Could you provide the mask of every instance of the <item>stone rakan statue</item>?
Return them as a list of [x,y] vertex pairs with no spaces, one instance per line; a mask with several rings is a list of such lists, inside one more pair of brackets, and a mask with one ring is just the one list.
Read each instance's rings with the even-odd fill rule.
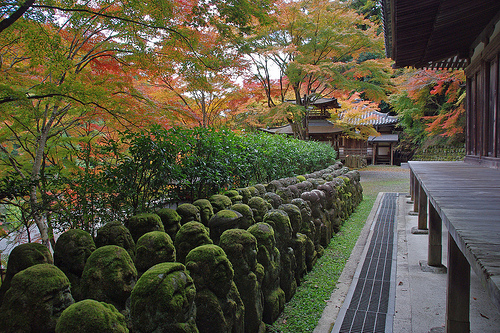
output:
[[96,246],[92,237],[88,232],[77,229],[70,229],[59,236],[54,248],[54,264],[63,271],[70,281],[73,298],[77,301],[82,300],[83,296],[81,288],[81,279],[87,260],[96,248]]
[[288,216],[285,211],[277,209],[271,209],[264,217],[264,222],[272,226],[275,234],[276,242],[276,247],[278,248],[280,255],[280,284],[281,288],[285,293],[285,301],[288,302],[295,295],[297,288],[297,283],[295,277],[296,265],[296,261],[293,249],[291,246],[292,236],[292,229],[289,217]]
[[138,281],[132,292],[130,318],[133,332],[141,333],[152,332],[189,333],[197,333],[195,303],[196,290],[192,279],[186,270],[184,265],[180,263],[169,262],[157,264],[144,273]]
[[54,332],[58,320],[62,312],[69,306],[74,303],[70,290],[70,284],[69,280],[61,270],[52,264],[37,264],[19,272],[12,279],[10,288],[6,293],[0,311],[0,331],[7,333],[21,332],[26,333],[50,333]]
[[232,264],[234,271],[234,281],[237,287],[245,307],[245,332],[250,333],[258,333],[265,332],[265,325],[262,321],[263,307],[263,296],[261,288],[262,280],[264,276],[264,269],[262,265],[257,262],[257,240],[252,234],[245,230],[239,229],[230,229],[223,232],[220,238],[219,246],[224,250]]
[[113,245],[108,245],[99,248],[94,251],[88,259],[82,277],[82,292],[84,297],[111,304],[123,313],[127,313],[127,304],[132,290],[137,280],[137,271],[131,258],[127,251],[120,247]]
[[164,231],[170,236],[173,241],[177,233],[181,226],[180,221],[181,221],[181,217],[175,209],[169,208],[161,208],[156,213],[160,218],[164,227]]
[[280,254],[275,245],[276,243],[273,229],[269,224],[260,222],[252,226],[247,230],[257,239],[258,249],[257,259],[259,263],[263,265],[264,269],[264,276],[262,284],[262,289],[264,300],[263,321],[267,324],[272,324],[278,317],[284,308],[285,302],[285,295],[280,286]]
[[209,200],[205,199],[199,199],[192,203],[194,205],[198,207],[200,212],[201,223],[206,226],[208,226],[208,223],[210,219],[214,214],[213,208],[212,205]]
[[174,240],[174,244],[176,251],[176,260],[181,263],[185,263],[185,259],[187,254],[193,249],[199,246],[213,243],[209,235],[208,229],[202,224],[198,222],[189,222],[183,225],[182,225]]
[[174,262],[176,259],[176,253],[174,245],[170,237],[167,233],[159,231],[155,231],[144,234],[137,242],[136,249],[137,254],[135,260],[135,266],[138,272],[139,278],[146,270],[155,265],[164,262]]
[[244,333],[244,306],[236,286],[233,280],[234,272],[231,263],[222,248],[216,245],[202,245],[190,251],[186,258],[186,266],[190,274],[194,281],[196,289],[196,296],[195,301],[197,314],[196,319],[197,327],[201,333]]
[[120,313],[113,305],[103,302],[99,302],[91,299],[87,299],[78,302],[71,305],[63,311],[57,323],[55,333],[85,333],[89,332],[96,333],[124,333],[129,332],[125,316]]
[[0,287],[0,306],[6,291],[10,288],[11,281],[15,274],[31,266],[44,263],[53,264],[54,262],[52,255],[46,246],[38,243],[25,243],[17,246],[12,250],[8,261],[5,279]]
[[105,224],[105,225],[98,229],[97,234],[95,239],[95,243],[96,247],[101,247],[107,245],[116,245],[122,247],[127,250],[131,257],[135,259],[135,243],[131,235],[129,230],[119,221],[113,221]]

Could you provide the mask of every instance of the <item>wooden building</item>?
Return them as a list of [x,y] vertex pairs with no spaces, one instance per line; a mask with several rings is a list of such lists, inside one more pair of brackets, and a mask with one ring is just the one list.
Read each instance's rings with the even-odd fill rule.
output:
[[470,268],[474,269],[492,302],[500,310],[500,198],[498,194],[500,183],[500,95],[499,88],[500,66],[500,0],[382,0],[387,55],[395,61],[394,68],[407,67],[438,69],[464,69],[466,74],[467,96],[466,155],[464,162],[410,162],[412,195],[419,218],[419,229],[428,229],[429,235],[428,266],[441,266],[441,225],[445,224],[448,232],[447,290],[445,332],[470,332]]
[[[398,134],[393,130],[398,122],[397,117],[387,115],[387,114],[375,111],[370,111],[365,113],[360,117],[356,119],[350,119],[345,121],[347,126],[352,125],[352,127],[371,126],[381,135],[377,136],[371,136],[367,139],[359,139],[351,138],[343,132],[346,127],[341,127],[329,120],[331,115],[327,108],[319,109],[320,108],[308,112],[308,133],[309,139],[317,141],[326,142],[335,147],[341,160],[345,159],[346,155],[359,155],[364,157],[369,163],[376,164],[394,164],[394,149],[398,142]],[[283,126],[266,129],[262,130],[273,134],[281,134],[294,135],[293,130],[291,125]],[[329,105],[324,101],[321,106]],[[342,112],[338,115],[342,119]],[[328,99],[319,99],[322,100],[330,100]]]

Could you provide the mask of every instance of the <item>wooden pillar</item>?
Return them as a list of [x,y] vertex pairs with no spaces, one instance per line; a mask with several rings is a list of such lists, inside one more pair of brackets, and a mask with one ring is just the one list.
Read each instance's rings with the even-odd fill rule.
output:
[[442,223],[441,219],[434,206],[429,202],[429,229],[428,252],[428,265],[431,266],[442,267]]
[[376,164],[377,148],[377,143],[373,143],[372,156],[372,164],[374,165]]
[[390,165],[394,165],[393,150],[393,145],[391,141],[390,146]]
[[421,230],[427,230],[427,196],[421,184],[419,184],[419,189],[418,210],[418,229]]
[[465,257],[458,247],[451,235],[449,233],[448,238],[448,272],[447,295],[446,320],[446,333],[470,333],[469,309],[470,305],[470,266]]
[[410,169],[410,192],[411,200],[414,201],[415,199],[415,193],[414,195],[415,187],[415,176],[413,172],[414,171]]
[[420,189],[420,185],[418,181],[415,178],[414,187],[414,201],[413,199],[414,205],[413,210],[414,212],[418,212],[419,200]]

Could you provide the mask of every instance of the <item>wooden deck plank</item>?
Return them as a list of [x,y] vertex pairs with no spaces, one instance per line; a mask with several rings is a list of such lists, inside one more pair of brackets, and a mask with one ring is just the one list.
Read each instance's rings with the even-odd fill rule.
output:
[[487,292],[500,311],[500,170],[458,162],[409,162],[410,167],[417,180],[422,186],[425,192],[460,249],[464,254],[472,268],[481,279],[486,287]]

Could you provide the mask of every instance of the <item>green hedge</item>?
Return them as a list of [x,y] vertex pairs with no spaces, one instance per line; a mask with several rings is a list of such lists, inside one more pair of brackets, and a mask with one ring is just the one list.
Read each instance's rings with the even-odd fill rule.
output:
[[87,167],[65,179],[58,178],[71,193],[72,197],[59,196],[58,200],[64,208],[56,212],[52,212],[55,219],[64,220],[73,227],[78,227],[91,232],[96,219],[103,222],[125,216],[147,211],[154,207],[174,202],[193,201],[199,198],[205,198],[228,189],[243,187],[258,183],[266,183],[272,180],[308,173],[325,168],[336,161],[336,152],[332,147],[326,144],[311,141],[302,141],[284,136],[261,133],[237,134],[232,131],[224,129],[220,130],[200,128],[187,129],[183,128],[162,129],[158,126],[138,133],[127,132],[120,139],[108,141],[95,152],[85,156],[93,156],[91,161],[82,161]]

